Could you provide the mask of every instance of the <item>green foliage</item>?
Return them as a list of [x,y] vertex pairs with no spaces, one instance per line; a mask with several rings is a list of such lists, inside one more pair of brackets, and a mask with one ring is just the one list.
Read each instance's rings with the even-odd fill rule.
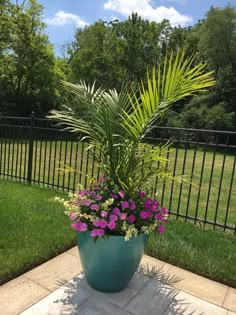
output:
[[[147,185],[152,176],[156,175],[160,177],[167,176],[164,170],[166,160],[162,158],[160,152],[164,152],[169,149],[167,144],[153,149],[149,146],[144,144],[144,140],[150,133],[166,111],[177,101],[193,95],[195,93],[213,85],[214,81],[211,76],[211,72],[204,73],[205,65],[201,64],[194,66],[194,58],[185,58],[184,53],[164,60],[163,67],[159,66],[157,70],[154,67],[151,75],[147,73],[147,85],[141,84],[139,88],[139,97],[136,92],[130,93],[124,91],[118,94],[115,89],[106,91],[82,84],[77,85],[65,82],[63,84],[66,89],[78,97],[78,107],[83,107],[84,115],[78,117],[76,112],[61,112],[53,111],[49,118],[60,120],[62,125],[65,125],[67,130],[75,133],[79,133],[83,135],[82,140],[86,139],[93,146],[97,147],[99,153],[92,153],[94,158],[99,164],[104,175],[111,177],[115,184],[130,192]],[[157,161],[161,164],[159,168],[151,168],[153,161]]]

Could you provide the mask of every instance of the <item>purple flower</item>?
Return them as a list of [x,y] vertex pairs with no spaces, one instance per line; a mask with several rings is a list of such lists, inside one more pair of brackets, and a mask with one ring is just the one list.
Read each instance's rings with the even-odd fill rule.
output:
[[122,199],[123,197],[124,199],[125,195],[124,191],[120,190],[122,191],[119,191],[119,194]]
[[155,219],[159,221],[162,221],[163,219],[163,217],[161,213],[157,213],[155,216]]
[[115,207],[112,212],[114,213],[112,214],[119,215],[120,213],[120,212],[119,208]]
[[95,199],[98,201],[102,200],[102,196],[101,195],[97,195]]
[[141,219],[145,219],[148,218],[147,211],[142,210],[140,213],[140,215]]
[[101,217],[107,217],[108,215],[108,213],[106,211],[102,210],[101,213]]
[[112,221],[108,223],[108,227],[110,230],[114,230],[116,228],[116,224],[115,221]]
[[127,216],[127,214],[125,213],[120,213],[120,218],[121,220],[125,220]]
[[146,210],[150,210],[152,206],[152,200],[151,199],[147,199],[144,203],[144,207]]
[[90,199],[86,199],[84,202],[85,207],[86,206],[90,206],[92,202]]
[[96,204],[92,204],[90,207],[91,210],[98,211],[99,210],[99,206]]
[[124,209],[129,208],[129,203],[126,201],[122,201],[121,204],[122,208]]
[[164,233],[165,228],[164,227],[163,225],[159,225],[157,229],[157,230],[160,234]]
[[145,197],[145,193],[142,191],[141,190],[138,194],[139,197],[144,198]]
[[101,221],[100,219],[99,225],[101,228],[105,228],[107,225],[107,221],[103,219]]
[[86,223],[78,222],[76,224],[76,230],[80,232],[84,232],[87,231],[88,227]]
[[99,224],[100,220],[98,219],[96,219],[93,223],[93,224],[95,227],[99,227],[100,225]]
[[129,210],[133,210],[132,211],[136,209],[136,204],[135,203],[131,203],[129,208],[131,209]]
[[128,220],[130,223],[134,223],[136,219],[136,217],[135,216],[131,214],[128,218]]
[[110,221],[113,222],[117,221],[118,220],[118,216],[114,214],[111,214],[109,217]]

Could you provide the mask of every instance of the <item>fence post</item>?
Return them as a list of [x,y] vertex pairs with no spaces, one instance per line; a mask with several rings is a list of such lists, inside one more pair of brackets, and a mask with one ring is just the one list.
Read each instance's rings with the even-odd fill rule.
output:
[[35,116],[33,110],[32,113],[30,117],[31,118],[30,122],[30,126],[29,143],[28,160],[27,180],[28,183],[31,183],[32,175],[32,171],[33,153],[33,146],[34,134],[34,130]]

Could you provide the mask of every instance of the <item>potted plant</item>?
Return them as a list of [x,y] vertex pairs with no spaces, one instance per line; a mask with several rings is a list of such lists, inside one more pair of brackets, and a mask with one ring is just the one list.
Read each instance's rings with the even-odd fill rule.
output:
[[147,84],[141,83],[139,90],[130,92],[124,91],[119,93],[115,90],[104,91],[101,87],[96,90],[94,85],[90,87],[83,83],[77,85],[66,82],[62,82],[64,87],[75,95],[77,100],[76,105],[65,112],[53,111],[49,118],[57,119],[67,130],[79,134],[80,140],[89,142],[90,147],[94,147],[98,150],[90,150],[92,157],[98,164],[104,177],[97,181],[92,180],[88,189],[84,189],[80,186],[68,201],[59,200],[65,204],[66,212],[72,220],[72,228],[78,231],[78,246],[82,264],[88,283],[96,289],[111,292],[118,291],[125,288],[139,265],[149,233],[155,230],[160,233],[164,232],[164,225],[168,219],[168,211],[157,200],[153,200],[147,195],[154,176],[173,179],[165,170],[166,159],[161,154],[170,148],[168,143],[153,147],[148,144],[146,140],[164,114],[175,102],[190,96],[213,85],[214,81],[210,72],[205,72],[205,64],[194,65],[194,57],[188,58],[182,53],[165,59],[163,65],[153,69],[152,74],[147,73]]

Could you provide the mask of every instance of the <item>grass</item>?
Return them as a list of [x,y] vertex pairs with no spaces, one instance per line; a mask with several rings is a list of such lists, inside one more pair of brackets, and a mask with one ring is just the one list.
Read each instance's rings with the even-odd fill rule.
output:
[[[225,223],[233,228],[236,226],[236,183],[234,171],[235,156],[229,154],[225,156],[221,153],[217,152],[215,155],[210,151],[205,152],[199,149],[195,152],[194,148],[186,150],[182,149],[172,149],[169,155],[169,161],[168,170],[173,173],[176,159],[176,175],[185,174],[187,179],[192,179],[194,186],[188,183],[183,185],[167,183],[157,183],[157,189],[158,195],[164,205],[172,211],[184,216],[187,215],[204,219],[224,225]],[[92,176],[97,176],[98,172],[97,168],[88,157],[88,150],[80,144],[73,142],[54,141],[50,142],[40,141],[35,141],[33,152],[33,168],[32,179],[34,183],[42,184],[44,182],[55,187],[63,187],[71,188],[79,182],[85,184],[88,178],[82,174],[88,174]],[[0,143],[0,156],[2,156],[0,163],[0,172],[25,178],[27,175],[28,151],[28,143],[19,142],[14,142],[3,139]],[[78,171],[74,173],[68,173],[60,174],[56,171],[61,164],[67,164]]]
[[58,192],[48,189],[44,189],[14,182],[0,181],[0,274],[0,284],[5,282],[25,272],[72,247],[75,243],[75,234],[68,224],[68,218],[64,215],[62,206],[54,201],[54,196],[59,194]]
[[[0,180],[0,283],[3,283],[25,272],[42,263],[75,245],[76,238],[74,231],[70,228],[68,218],[63,215],[63,207],[59,204],[54,202],[54,197],[63,194],[56,191],[10,181]],[[146,253],[152,256],[229,285],[236,287],[236,240],[235,236],[210,230],[204,230],[198,226],[194,226],[193,224],[180,222],[172,219],[167,226],[166,234],[160,235],[152,235],[149,241]]]
[[162,235],[152,234],[147,245],[146,253],[151,256],[193,272],[214,280],[236,288],[236,240],[235,236],[216,231],[208,230],[192,224],[174,220],[171,220],[166,227],[166,232]]

